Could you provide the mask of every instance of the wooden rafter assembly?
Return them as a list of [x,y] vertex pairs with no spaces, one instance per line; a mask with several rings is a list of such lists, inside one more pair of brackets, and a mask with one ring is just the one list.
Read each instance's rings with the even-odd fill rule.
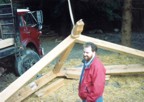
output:
[[[65,76],[63,77],[70,78],[79,79],[80,74],[81,72],[81,68],[71,68],[63,69],[62,71],[62,67],[69,55],[75,44],[76,43],[83,43],[89,41],[93,42],[95,44],[99,47],[105,49],[119,52],[120,53],[124,53],[134,55],[140,57],[144,57],[144,52],[139,50],[134,49],[120,45],[111,43],[106,41],[104,41],[94,38],[81,35],[81,34],[83,30],[84,24],[85,23],[81,20],[76,23],[76,24],[73,28],[71,34],[66,38],[59,44],[34,65],[27,71],[21,76],[0,93],[0,102],[20,102],[25,99],[29,96],[34,93],[39,97],[45,96],[55,90],[64,85],[63,80],[63,79],[58,80],[47,86],[43,88],[42,87],[51,81],[60,76]],[[129,73],[140,72],[144,72],[144,65],[115,65],[111,66],[106,66],[107,71],[106,80],[109,80],[110,76],[110,75],[117,74]],[[60,58],[59,60],[54,67],[52,71],[48,72],[44,75],[38,79],[26,85],[25,84],[39,72],[53,61],[53,60],[59,56],[60,54]]]

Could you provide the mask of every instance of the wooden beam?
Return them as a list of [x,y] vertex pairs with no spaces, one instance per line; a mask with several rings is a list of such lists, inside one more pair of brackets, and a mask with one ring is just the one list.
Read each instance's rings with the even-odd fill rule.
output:
[[[74,36],[73,38],[72,35],[75,36],[75,33],[77,37],[78,33],[83,32],[79,30],[81,29],[74,28],[77,30],[71,32],[75,32],[69,36],[59,44],[52,50],[40,60],[28,70],[21,76],[11,84],[5,89],[1,92],[0,97],[0,102],[4,102],[10,97],[25,84],[35,75],[41,70],[45,67],[50,63],[65,50],[66,50],[66,48],[70,45],[75,42]],[[80,25],[78,25],[80,26],[75,26],[79,28],[84,27]],[[81,22],[83,21],[80,21],[80,24],[82,24]]]
[[125,53],[130,54],[141,57],[144,57],[144,51],[137,50],[135,49],[120,45],[116,44],[106,41],[105,41],[98,39],[86,36],[82,35],[78,38],[77,37],[77,42],[80,43],[88,42],[92,42],[98,46],[100,48],[107,50],[115,51],[121,53]]
[[[130,64],[128,65],[111,65],[105,66],[106,70],[106,74],[108,75],[112,75],[117,74],[115,75],[121,74],[125,74],[140,73],[144,73],[144,65],[140,64]],[[64,70],[65,73],[67,77],[71,77],[70,75],[74,75],[72,77],[77,76],[75,77],[77,77],[78,74],[81,73],[82,67],[77,67],[79,68],[68,68]],[[67,76],[67,72],[69,75],[69,76]],[[74,74],[71,74],[72,73]]]
[[51,93],[55,91],[63,86],[64,86],[64,79],[58,79],[58,80],[49,85],[48,85],[45,87],[36,92],[35,93],[36,96],[41,97],[45,97],[49,95]]
[[114,65],[108,66],[106,67],[107,71],[107,74],[114,75],[123,74],[127,74],[140,73],[144,73],[144,65],[138,64],[133,64],[131,65]]
[[20,102],[36,91],[49,82],[55,78],[56,78],[56,74],[53,74],[53,72],[50,72],[40,78],[32,82],[19,90],[14,94],[7,100],[5,101],[8,102]]
[[53,70],[54,73],[59,73],[64,63],[71,51],[75,43],[72,43],[62,54],[59,61],[58,62],[55,66]]
[[[75,70],[70,70],[70,68],[68,68],[68,69],[64,71],[66,78],[79,79],[80,77],[81,72],[82,71],[78,70],[73,71]],[[105,80],[109,80],[110,79],[110,75],[106,75]]]
[[14,45],[14,39],[12,38],[7,38],[9,39],[0,40],[0,49],[2,49],[6,47]]

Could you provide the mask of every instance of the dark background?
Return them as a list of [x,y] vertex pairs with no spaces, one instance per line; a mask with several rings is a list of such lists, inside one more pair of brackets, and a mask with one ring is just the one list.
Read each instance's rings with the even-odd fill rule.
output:
[[[85,24],[84,33],[86,33],[91,30],[95,30],[105,32],[113,32],[115,28],[116,30],[117,28],[119,32],[121,30],[122,16],[123,4],[123,0],[71,0],[71,2],[74,18],[75,22],[79,20],[79,19],[83,19],[83,20]],[[72,24],[71,22],[69,13],[67,0],[21,0],[23,1],[14,0],[19,8],[24,8],[29,7],[30,10],[41,10],[43,11],[44,19],[44,29],[46,28],[52,30],[53,30],[59,34],[60,36],[62,35],[66,36],[71,33],[70,32],[72,28]],[[144,30],[144,0],[133,0],[132,5],[132,13],[133,17],[132,26],[132,31],[135,32],[143,32]]]

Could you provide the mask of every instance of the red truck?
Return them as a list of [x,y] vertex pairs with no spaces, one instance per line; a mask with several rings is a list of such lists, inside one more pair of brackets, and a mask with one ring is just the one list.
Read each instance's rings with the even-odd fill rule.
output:
[[14,64],[16,74],[19,75],[21,75],[33,65],[38,61],[43,54],[43,50],[41,46],[40,40],[40,36],[42,33],[41,29],[42,29],[43,18],[42,11],[31,11],[27,9],[18,9],[14,7],[12,3],[7,3],[9,4],[0,4],[0,72],[2,68],[4,70],[9,68],[9,66]]

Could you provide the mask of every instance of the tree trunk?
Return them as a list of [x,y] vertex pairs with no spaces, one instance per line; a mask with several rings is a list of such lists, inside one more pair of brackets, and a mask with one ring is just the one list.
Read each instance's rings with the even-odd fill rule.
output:
[[129,46],[130,48],[131,44],[131,40],[132,26],[132,0],[124,0],[123,14],[122,27],[122,35],[121,42],[122,40],[122,45]]

